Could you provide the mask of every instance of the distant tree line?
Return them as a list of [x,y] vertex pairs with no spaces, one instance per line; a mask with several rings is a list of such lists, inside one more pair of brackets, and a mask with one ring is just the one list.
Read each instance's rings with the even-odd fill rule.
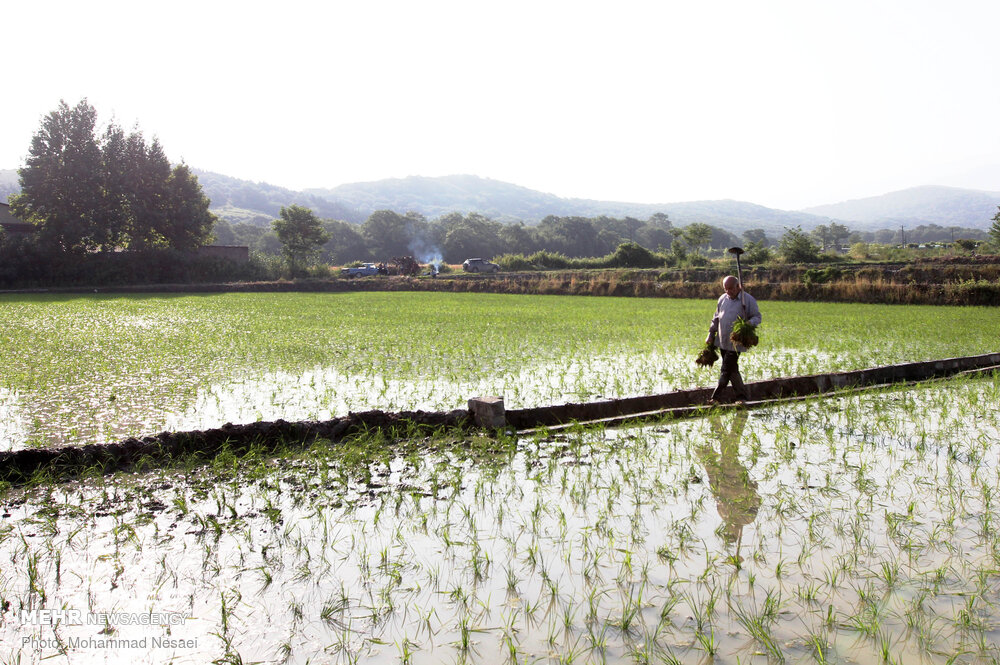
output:
[[[870,244],[918,246],[923,243],[951,243],[970,252],[989,238],[1000,248],[1000,211],[989,232],[931,224],[861,233],[835,221],[807,232],[798,227],[786,229],[781,238],[769,238],[762,228],[749,229],[740,236],[700,221],[677,227],[665,213],[653,213],[648,219],[549,215],[536,225],[497,221],[479,213],[449,213],[432,220],[417,212],[376,211],[360,221],[320,217],[352,212],[338,207],[280,206],[269,227],[259,225],[260,219],[235,223],[219,220],[209,210],[210,202],[197,178],[185,164],[171,165],[157,139],[148,142],[137,129],[128,133],[114,122],[98,132],[95,109],[84,100],[72,108],[64,102],[43,120],[31,143],[25,166],[19,172],[20,192],[9,197],[13,214],[37,228],[29,239],[0,237],[0,283],[109,283],[212,279],[259,279],[277,276],[283,258],[283,274],[303,275],[318,264],[343,264],[355,261],[388,261],[393,257],[409,255],[424,263],[434,260],[455,264],[471,257],[504,258],[505,267],[592,265],[647,267],[707,263],[708,257],[736,244],[745,247],[748,261],[761,265],[774,259],[805,264],[850,253],[858,257],[871,257]],[[250,266],[237,267],[191,258],[189,251],[214,240],[217,244],[250,246],[255,257]],[[259,187],[228,191],[228,202],[261,209]]]
[[[398,213],[388,209],[373,212],[361,225],[335,220],[322,220],[321,225],[329,240],[321,248],[320,260],[339,265],[353,261],[383,261],[395,256],[411,255],[425,262],[434,258],[453,264],[478,256],[489,258],[507,254],[530,254],[542,251],[574,258],[602,256],[614,252],[621,243],[634,243],[655,252],[703,253],[741,243],[740,237],[717,227],[698,223],[676,228],[666,214],[656,213],[646,220],[606,217],[548,216],[535,226],[494,221],[478,213],[463,214],[454,212],[430,221],[417,212]],[[282,253],[282,245],[274,230],[247,223],[230,224],[223,219],[216,224],[216,240],[221,244],[244,244],[259,252],[275,255]]]
[[[763,228],[748,229],[739,236],[718,227],[702,223],[675,226],[666,214],[657,213],[645,220],[607,217],[547,216],[536,226],[492,220],[478,213],[451,213],[429,221],[421,213],[379,210],[359,224],[335,220],[316,220],[326,237],[316,258],[325,263],[340,265],[354,261],[384,261],[394,256],[411,255],[425,262],[435,259],[454,264],[476,255],[487,258],[544,256],[543,265],[560,265],[553,257],[576,259],[611,256],[622,243],[633,244],[663,256],[666,264],[697,264],[731,246],[740,245],[748,251],[747,260],[759,264],[777,260],[796,263],[820,262],[824,256],[846,255],[850,247],[859,243],[900,244],[900,229],[859,232],[835,222],[806,231],[798,227],[787,228],[779,238],[769,237]],[[219,244],[244,244],[263,254],[288,256],[274,230],[247,223],[231,224],[221,219],[215,227]],[[905,244],[946,243],[963,239],[986,240],[986,232],[928,224],[905,230]],[[527,263],[520,259],[512,259],[511,266]]]
[[976,229],[954,226],[941,226],[937,224],[922,224],[912,227],[903,226],[892,229],[882,229],[870,232],[864,231],[857,231],[849,233],[848,244],[859,242],[884,244],[889,245],[939,243],[951,243],[961,239],[967,239],[980,241],[988,239],[988,232]]

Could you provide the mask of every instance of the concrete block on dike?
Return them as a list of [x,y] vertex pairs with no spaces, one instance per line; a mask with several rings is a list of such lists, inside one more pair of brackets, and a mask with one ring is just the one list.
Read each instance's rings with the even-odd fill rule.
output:
[[489,429],[495,429],[505,427],[507,423],[503,397],[493,396],[477,397],[468,399],[468,407],[476,426]]

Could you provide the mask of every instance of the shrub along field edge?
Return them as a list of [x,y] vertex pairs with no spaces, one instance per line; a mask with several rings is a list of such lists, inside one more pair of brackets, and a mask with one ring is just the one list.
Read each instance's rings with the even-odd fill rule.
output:
[[[305,292],[408,291],[465,292],[504,294],[557,295],[715,299],[721,294],[721,286],[715,281],[660,281],[632,271],[602,271],[591,273],[560,272],[536,274],[515,273],[489,276],[421,277],[376,277],[352,279],[312,279],[252,282],[185,284],[148,284],[128,286],[56,288],[9,291],[21,293],[134,293]],[[966,306],[1000,306],[1000,283],[980,279],[936,284],[921,283],[903,284],[879,280],[832,281],[823,283],[793,281],[757,283],[746,279],[746,290],[759,299],[778,301],[847,302],[871,304],[912,304]]]

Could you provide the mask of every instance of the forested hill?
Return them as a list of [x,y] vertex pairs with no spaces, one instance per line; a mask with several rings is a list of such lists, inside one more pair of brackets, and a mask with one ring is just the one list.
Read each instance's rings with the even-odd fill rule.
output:
[[846,222],[854,228],[868,228],[897,227],[901,224],[908,226],[933,223],[938,225],[985,229],[989,227],[1000,203],[1000,193],[939,186],[923,186],[893,192],[882,195],[809,208],[802,212],[832,217]]
[[399,212],[416,211],[432,219],[450,212],[477,212],[501,221],[523,221],[529,224],[536,223],[548,215],[647,219],[655,213],[666,213],[673,222],[683,225],[694,222],[706,223],[737,232],[750,228],[761,228],[781,233],[785,227],[800,225],[807,229],[831,221],[826,218],[808,214],[771,209],[750,203],[729,200],[655,204],[645,204],[560,197],[504,182],[470,175],[455,175],[440,177],[413,177],[347,184],[331,189],[309,189],[307,193],[342,202],[346,205],[362,210],[392,209]]
[[[297,204],[312,208],[320,218],[362,223],[373,211],[387,209],[402,213],[415,210],[431,220],[453,211],[464,214],[476,212],[500,221],[522,221],[531,225],[550,215],[561,216],[635,218],[645,220],[655,213],[665,213],[678,226],[700,221],[738,234],[749,228],[763,228],[773,235],[780,235],[786,227],[798,226],[809,229],[831,220],[819,216],[773,209],[745,202],[727,200],[656,204],[644,204],[564,198],[504,182],[468,175],[437,177],[412,177],[342,185],[332,189],[311,189],[300,192],[260,182],[256,183],[198,169],[192,169],[210,200],[212,212],[231,223],[248,223],[258,226],[269,226],[282,207]],[[17,170],[0,170],[0,197],[18,190]]]
[[296,204],[311,208],[319,217],[361,223],[371,211],[361,211],[342,201],[287,189],[261,182],[256,183],[202,170],[191,169],[197,176],[205,194],[211,201],[211,212],[232,223],[248,223],[258,226],[269,226],[274,219],[278,217],[281,208]]
[[[268,227],[283,206],[299,204],[313,209],[319,217],[361,223],[375,210],[389,209],[401,213],[415,210],[431,220],[450,212],[468,213],[476,212],[500,221],[522,221],[532,225],[549,215],[649,219],[654,213],[666,213],[675,225],[683,226],[698,221],[739,234],[750,228],[763,228],[772,236],[780,236],[789,227],[800,226],[806,231],[835,220],[854,229],[898,229],[902,223],[907,229],[929,224],[987,230],[1000,204],[1000,193],[944,187],[918,187],[873,197],[795,211],[778,210],[746,202],[728,200],[651,204],[643,204],[560,197],[504,182],[468,175],[437,177],[412,177],[342,185],[331,189],[311,189],[301,192],[262,183],[255,183],[207,171],[192,169],[212,203],[212,212],[232,223],[244,222]],[[0,170],[0,200],[19,190],[17,170]]]

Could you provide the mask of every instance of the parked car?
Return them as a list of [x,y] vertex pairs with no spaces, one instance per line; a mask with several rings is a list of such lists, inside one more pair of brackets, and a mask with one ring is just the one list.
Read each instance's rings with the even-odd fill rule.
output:
[[500,271],[500,266],[482,258],[469,258],[462,263],[464,272],[471,272],[475,273],[484,272],[495,273]]
[[341,272],[342,276],[350,277],[369,276],[375,275],[379,273],[378,267],[373,263],[363,263],[359,266],[353,267],[347,267],[341,268]]

